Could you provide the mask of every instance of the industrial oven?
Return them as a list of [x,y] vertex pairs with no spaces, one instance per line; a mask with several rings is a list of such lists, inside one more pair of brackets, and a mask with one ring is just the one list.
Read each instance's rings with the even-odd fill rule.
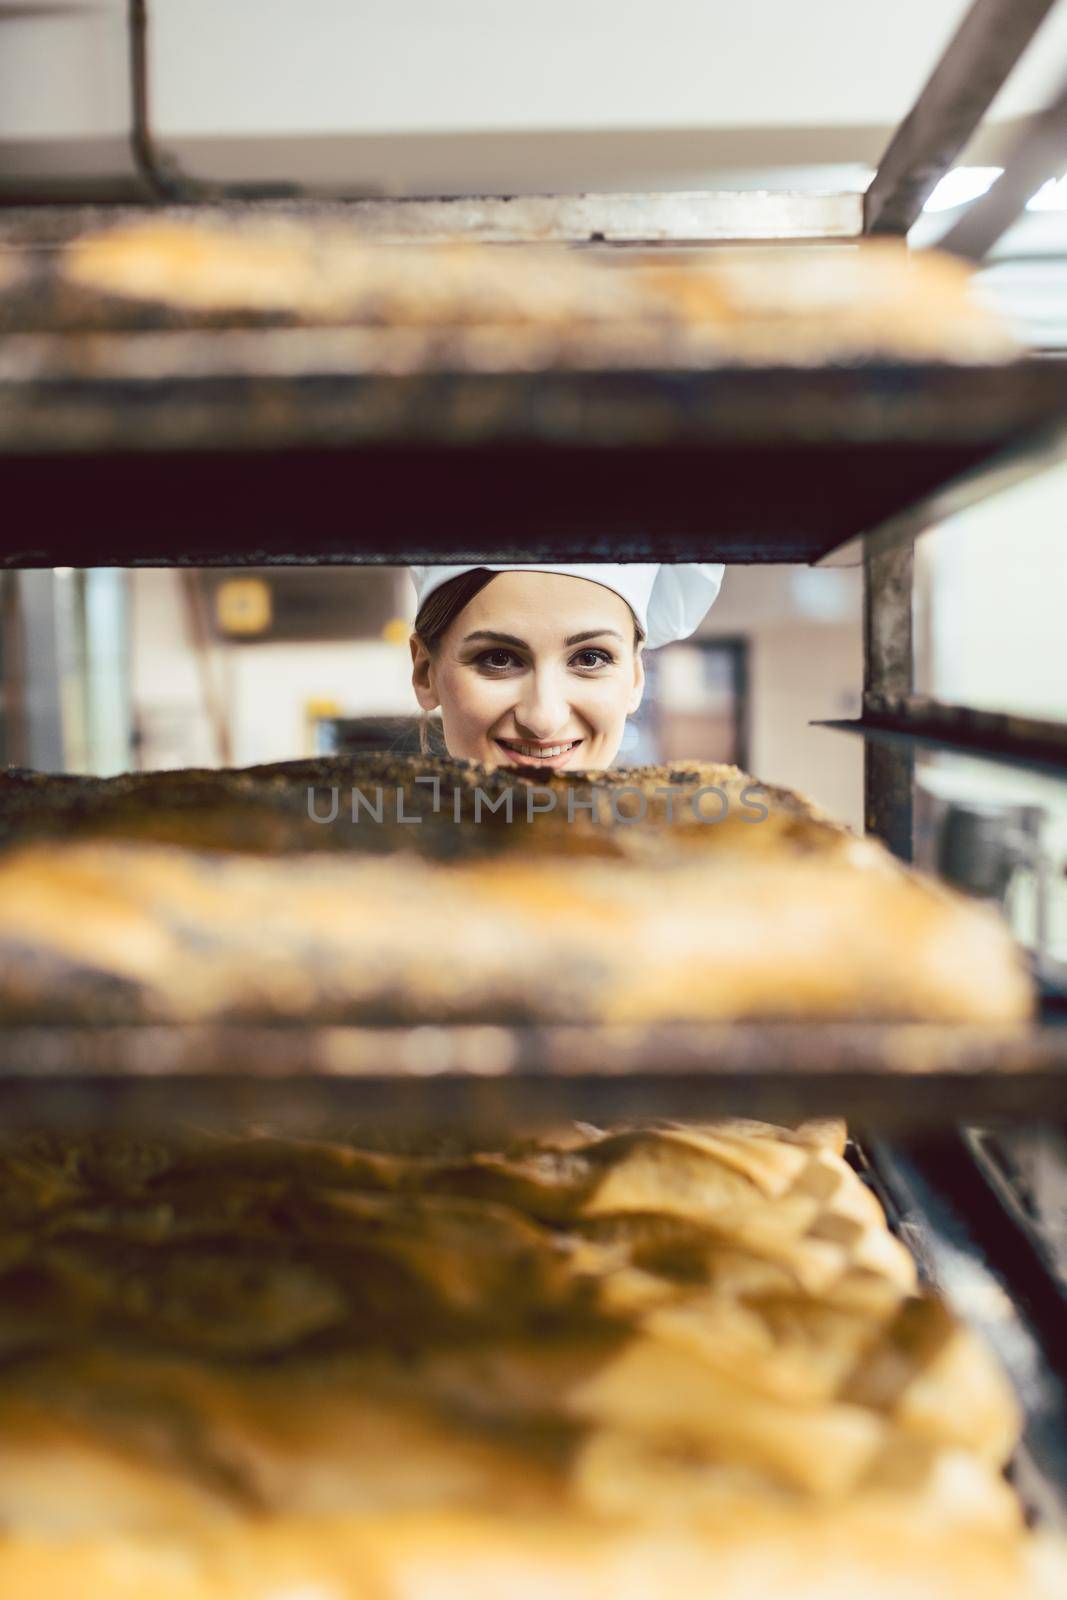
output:
[[[683,361],[527,367],[499,355],[480,364],[431,332],[402,352],[358,330],[293,331],[251,321],[187,329],[154,313],[97,326],[53,278],[54,260],[103,223],[150,208],[167,218],[283,215],[313,238],[339,211],[306,201],[200,191],[157,159],[150,128],[142,4],[131,5],[134,144],[145,193],[135,206],[12,205],[0,214],[0,242],[29,265],[24,278],[0,291],[0,433],[5,567],[369,563],[501,560],[822,562],[859,540],[866,582],[863,715],[841,729],[865,740],[866,826],[906,861],[913,857],[916,752],[928,748],[979,756],[1067,779],[1067,737],[1061,727],[932,703],[913,694],[912,544],[927,526],[1063,456],[1067,400],[1062,360],[1036,352],[1004,367],[912,362],[701,369]],[[917,1024],[666,1025],[620,1035],[560,1025],[511,1027],[489,1070],[477,1028],[70,1027],[43,1023],[0,1034],[0,1102],[8,1122],[57,1127],[162,1127],[178,1116],[217,1126],[257,1118],[297,1131],[351,1115],[392,1126],[505,1126],[556,1118],[846,1115],[854,1137],[850,1156],[935,1285],[997,1352],[1023,1400],[1027,1422],[1013,1477],[1030,1510],[1067,1519],[1067,1363],[1062,1350],[1067,1273],[1067,1141],[1061,1124],[1067,1028],[1051,981],[1040,1021],[1009,1040],[978,1028]],[[352,202],[341,207],[345,224],[381,242],[471,238],[515,249],[545,238],[609,257],[624,271],[629,254],[681,257],[732,245],[801,243],[846,250],[871,234],[905,235],[1049,8],[1037,0],[977,0],[861,196],[750,193]],[[947,250],[978,261],[1061,157],[1067,140],[1067,90],[1022,135],[1002,178],[943,241]]]

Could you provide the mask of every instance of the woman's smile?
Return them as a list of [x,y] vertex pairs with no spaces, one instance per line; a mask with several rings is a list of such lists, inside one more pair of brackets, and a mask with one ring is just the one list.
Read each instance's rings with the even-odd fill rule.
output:
[[570,755],[576,751],[584,741],[577,739],[542,745],[526,741],[498,738],[494,741],[512,764],[534,764],[555,767],[563,766]]

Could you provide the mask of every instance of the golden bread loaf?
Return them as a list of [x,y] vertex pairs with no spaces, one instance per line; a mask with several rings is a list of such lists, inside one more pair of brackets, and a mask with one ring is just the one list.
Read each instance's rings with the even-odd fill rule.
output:
[[998,915],[899,863],[875,840],[860,840],[795,794],[763,785],[731,767],[642,768],[591,775],[501,771],[466,763],[372,758],[237,772],[127,775],[113,780],[0,780],[0,820],[9,844],[0,854],[0,1019],[89,1021],[316,1020],[323,1022],[604,1022],[853,1019],[1017,1023],[1033,1011],[1033,985],[1008,930]]
[[592,360],[694,365],[834,363],[876,359],[999,362],[1021,354],[1007,326],[973,294],[970,269],[956,259],[929,250],[914,254],[900,241],[872,240],[820,250],[810,246],[709,252],[578,253],[566,244],[390,243],[371,242],[341,218],[274,217],[139,220],[83,235],[61,249],[55,264],[62,289],[79,293],[82,320],[105,306],[140,305],[189,319],[345,325],[375,330],[387,341],[368,346],[368,356],[404,358],[405,346],[387,336],[438,332],[454,336],[443,351],[420,346],[418,364],[539,367]]
[[975,1340],[916,1279],[914,1264],[844,1155],[839,1123],[786,1129],[729,1120],[700,1126],[575,1127],[506,1147],[386,1151],[379,1144],[177,1134],[170,1139],[7,1137],[0,1147],[0,1594],[119,1600],[148,1592],[207,1600],[264,1600],[304,1593],[339,1600],[646,1595],[668,1576],[680,1593],[743,1600],[807,1600],[851,1583],[865,1596],[1045,1600],[1035,1544],[1001,1472],[1018,1439],[1019,1410],[1003,1376]]

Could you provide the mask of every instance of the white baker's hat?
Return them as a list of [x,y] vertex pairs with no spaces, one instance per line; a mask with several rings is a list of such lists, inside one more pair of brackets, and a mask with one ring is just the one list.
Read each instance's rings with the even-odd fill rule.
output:
[[410,566],[410,571],[415,585],[418,610],[436,587],[461,574],[476,570],[506,571],[517,570],[553,572],[582,578],[605,585],[627,601],[646,634],[646,648],[655,648],[692,635],[719,593],[724,571],[723,564],[598,563],[586,564],[510,563],[479,562],[466,565]]

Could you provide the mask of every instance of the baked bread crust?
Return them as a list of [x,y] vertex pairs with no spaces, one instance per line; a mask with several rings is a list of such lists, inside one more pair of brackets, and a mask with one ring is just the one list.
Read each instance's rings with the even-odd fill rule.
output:
[[1,1146],[0,1592],[69,1597],[157,1593],[208,1600],[260,1600],[290,1591],[371,1600],[510,1594],[519,1573],[529,1596],[653,1594],[668,1574],[683,1594],[815,1596],[854,1579],[867,1595],[955,1600],[959,1593],[1038,1600],[1032,1546],[1000,1470],[1018,1438],[1018,1408],[998,1368],[936,1299],[918,1289],[912,1258],[888,1232],[879,1204],[842,1157],[839,1123],[788,1129],[737,1122],[571,1129],[503,1149],[393,1152],[368,1145],[192,1135],[160,1141],[18,1139]]
[[[616,356],[697,365],[806,365],[871,359],[1000,362],[1022,353],[1005,324],[972,294],[970,272],[961,262],[933,251],[911,252],[899,241],[875,240],[818,251],[810,246],[706,252],[615,252],[607,258],[558,244],[496,246],[469,242],[389,244],[368,242],[340,220],[273,218],[138,221],[84,236],[57,251],[52,266],[59,291],[52,315],[82,324],[128,320],[132,308],[148,308],[156,322],[345,324],[383,333],[455,333],[448,359],[492,366],[518,362],[533,367]],[[431,346],[420,359],[435,364]]]
[[[178,1135],[158,1140],[11,1138],[0,1147],[0,1594],[90,1599],[271,1600],[292,1592],[348,1600],[497,1600],[521,1578],[530,1599],[675,1593],[729,1600],[822,1599],[836,1587],[878,1598],[1045,1600],[1018,1503],[1000,1475],[1019,1435],[1018,1405],[984,1349],[917,1281],[914,1263],[847,1160],[840,1122],[785,1129],[737,1119],[704,1125],[572,1126],[498,1150]],[[95,784],[16,777],[0,787],[9,840],[0,857],[0,1016],[80,1020],[254,1016],[391,1020],[883,1015],[1023,1018],[1030,995],[1002,926],[786,793],[764,825],[715,829],[655,812],[656,826],[603,831],[541,815],[526,833],[433,816],[417,763],[402,767],[400,787],[429,823],[418,847],[307,846],[306,783],[397,768],[293,763],[282,773],[144,775]],[[717,779],[738,798],[747,777],[731,768],[604,775],[607,781],[689,792]],[[456,763],[464,798],[503,777]]]
[[[1007,929],[995,914],[895,861],[879,843],[858,839],[799,796],[759,785],[737,769],[703,765],[583,774],[520,773],[408,758],[218,773],[148,774],[109,780],[9,780],[0,793],[10,846],[0,857],[0,1020],[93,1021],[311,1019],[323,1022],[619,1022],[835,1019],[1018,1023],[1033,1013],[1032,984]],[[349,797],[357,791],[379,806],[380,822]],[[595,822],[582,807],[593,799],[602,810]]]

